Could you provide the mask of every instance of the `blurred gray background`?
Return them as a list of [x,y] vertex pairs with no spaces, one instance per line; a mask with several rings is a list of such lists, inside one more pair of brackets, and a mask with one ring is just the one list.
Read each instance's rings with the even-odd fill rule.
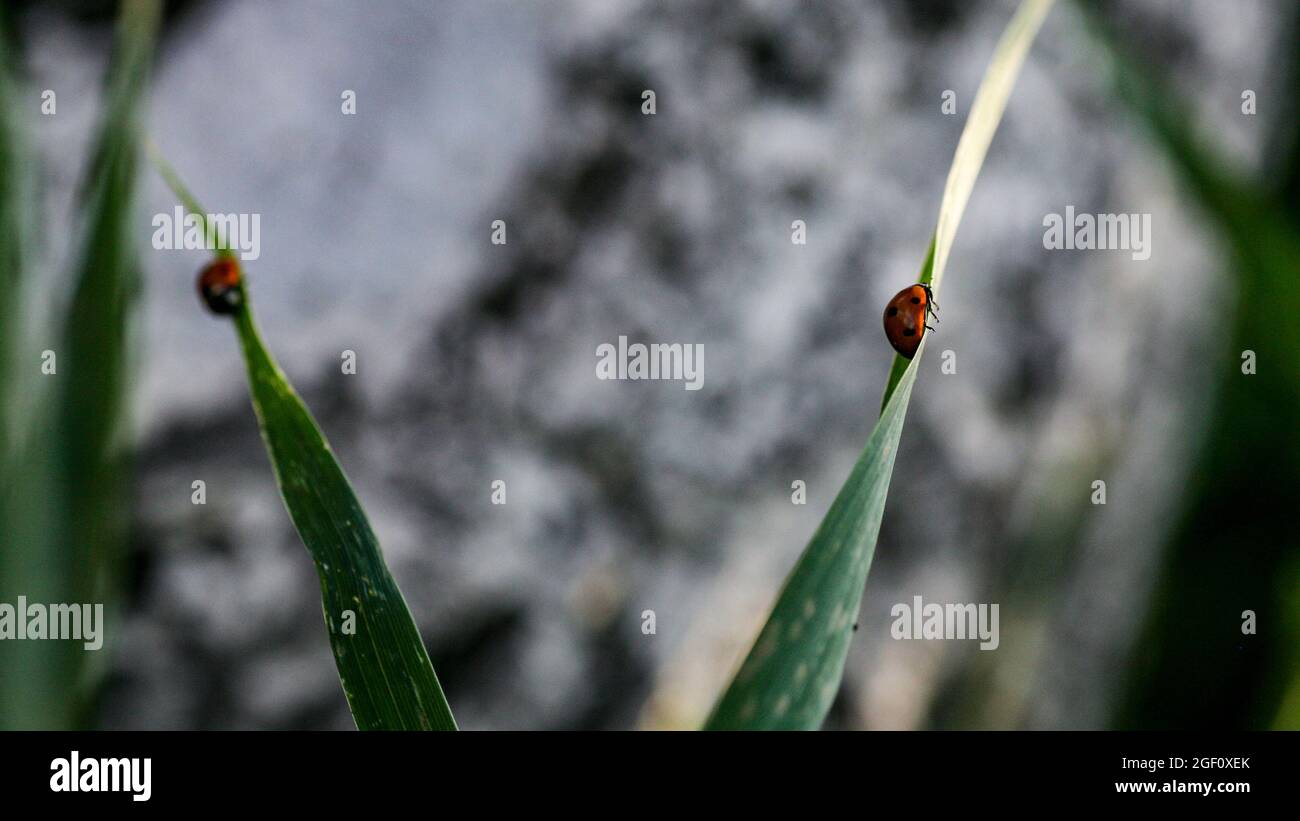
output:
[[[177,5],[163,33],[149,133],[210,211],[261,213],[261,258],[245,265],[267,341],[320,420],[369,513],[463,728],[693,727],[708,711],[867,438],[892,356],[880,328],[881,305],[918,275],[957,138],[995,41],[1015,8],[1012,2],[331,2],[231,0]],[[965,215],[939,302],[941,322],[916,388],[844,686],[828,727],[1105,727],[1208,387],[1206,364],[1224,294],[1219,252],[1117,100],[1070,4],[1057,4],[1033,48]],[[201,310],[192,284],[204,254],[148,250],[151,216],[176,204],[151,172],[139,225],[148,276],[135,416],[140,445],[131,604],[120,625],[98,723],[105,728],[351,728],[326,638],[315,574],[281,504],[254,424],[233,331]],[[1196,104],[1201,123],[1248,168],[1259,161],[1263,124],[1239,111],[1243,88],[1268,105],[1281,2],[1123,2],[1120,19]],[[37,146],[48,157],[83,155],[110,35],[106,22],[41,6],[24,19],[34,85],[58,90],[59,115],[40,119]],[[889,608],[917,594],[929,601],[1002,601],[1001,649],[989,660],[970,643],[891,641]],[[1124,253],[1045,252],[1041,219],[1070,205],[1081,211],[1152,213],[1154,254],[1144,263]],[[705,344],[704,389],[691,393],[675,382],[602,382],[595,378],[595,348],[617,339]],[[68,221],[76,176],[65,164],[46,163],[49,222]],[[1022,567],[1012,546],[1045,542],[1068,526],[1081,548]],[[1087,505],[1093,479],[1108,480],[1108,505]],[[508,223],[505,247],[488,242],[493,219]],[[508,504],[489,504],[492,480],[506,481]],[[807,221],[808,245],[790,244],[794,219]],[[194,479],[207,482],[207,506],[189,503]],[[342,90],[357,91],[357,115],[340,113]],[[342,350],[357,352],[357,375],[340,374]],[[657,92],[657,114],[641,114],[641,90]],[[807,482],[808,505],[791,504],[792,481]],[[657,634],[642,635],[640,613],[655,610]],[[956,374],[940,374],[943,349],[956,352]],[[940,112],[943,91],[956,92],[956,116]]]

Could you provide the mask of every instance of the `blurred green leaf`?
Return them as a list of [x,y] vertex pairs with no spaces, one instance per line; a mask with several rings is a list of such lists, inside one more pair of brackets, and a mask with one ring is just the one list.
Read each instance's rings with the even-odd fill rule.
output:
[[[705,729],[815,729],[820,727],[840,686],[851,637],[874,551],[904,419],[927,337],[911,362],[895,356],[879,419],[859,460],[782,589],[771,614],[749,654],[705,725]],[[1024,0],[1003,34],[979,88],[957,148],[946,185],[937,226],[921,276],[937,294],[964,209],[1029,48],[1052,4],[1051,0]]]
[[4,467],[13,444],[12,427],[17,393],[14,384],[15,349],[20,342],[21,299],[25,288],[25,270],[30,252],[30,172],[32,160],[18,114],[11,52],[9,11],[0,7],[0,467],[3,471],[0,481],[8,481],[12,474]]
[[[30,253],[29,213],[31,200],[29,175],[33,163],[19,113],[9,8],[0,6],[0,601],[13,602],[19,594],[48,590],[41,578],[42,556],[30,539],[21,515],[34,491],[46,489],[26,479],[18,425],[19,402],[36,380],[18,370],[22,342],[22,299],[26,290]],[[49,647],[43,642],[0,642],[0,729],[39,727],[41,718],[52,719],[60,701],[48,695],[57,684]]]
[[140,112],[147,86],[162,5],[155,0],[126,0],[119,20],[116,52],[109,75],[105,110],[81,193],[83,235],[74,271],[74,288],[58,352],[57,413],[60,474],[67,519],[64,537],[72,551],[77,601],[97,601],[113,594],[127,523],[127,506],[125,498],[127,403],[131,351],[128,344],[141,286],[140,264],[136,246],[135,197],[140,148]]
[[[1295,489],[1300,486],[1300,429],[1294,422],[1300,398],[1300,324],[1293,319],[1300,311],[1300,208],[1290,208],[1277,191],[1296,191],[1300,183],[1300,145],[1292,112],[1275,121],[1278,167],[1256,179],[1233,164],[1208,134],[1198,133],[1190,106],[1163,77],[1141,60],[1140,46],[1127,45],[1092,5],[1076,4],[1107,63],[1117,97],[1131,109],[1182,184],[1187,202],[1197,207],[1230,252],[1227,271],[1237,294],[1222,305],[1221,322],[1226,334],[1222,357],[1213,362],[1217,383],[1204,445],[1186,484],[1181,518],[1172,531],[1148,613],[1127,672],[1127,691],[1119,697],[1116,724],[1124,728],[1154,729],[1204,727],[1261,729],[1287,721],[1300,688],[1300,621],[1295,620],[1295,556],[1300,555],[1300,510],[1295,503]],[[1281,30],[1286,65],[1276,68],[1291,84],[1277,93],[1277,111],[1294,104],[1300,85],[1300,54],[1295,49],[1300,13],[1291,8],[1289,25]],[[1260,627],[1256,635],[1241,633],[1243,611],[1254,611]],[[1257,355],[1257,373],[1243,374],[1239,357],[1248,349]]]
[[[72,296],[60,334],[39,336],[37,348],[54,352],[56,372],[36,376],[41,361],[24,353],[21,368],[4,381],[4,406],[13,411],[15,393],[22,397],[21,418],[4,427],[13,437],[5,451],[5,480],[0,507],[0,530],[5,537],[0,584],[6,602],[21,594],[39,603],[102,603],[110,620],[125,531],[125,441],[129,328],[140,283],[132,226],[140,108],[147,82],[160,12],[158,0],[128,0],[121,8],[101,119],[79,198],[78,228],[80,244],[73,273]],[[4,684],[0,689],[0,726],[54,729],[84,724],[104,655],[86,652],[80,642],[4,642]],[[25,350],[15,331],[23,297],[22,270],[29,266],[25,222],[33,201],[25,176],[32,163],[17,138],[6,40],[3,90],[0,94],[0,165],[0,181],[0,235],[4,298],[0,308],[7,344]]]

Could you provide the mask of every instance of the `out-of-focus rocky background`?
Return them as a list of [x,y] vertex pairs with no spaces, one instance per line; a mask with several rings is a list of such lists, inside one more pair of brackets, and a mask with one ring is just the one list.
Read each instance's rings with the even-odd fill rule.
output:
[[[152,97],[150,135],[212,211],[260,213],[262,257],[246,266],[267,340],[319,418],[367,508],[464,728],[691,727],[704,717],[870,432],[892,353],[879,329],[881,305],[918,275],[959,131],[995,42],[1015,6],[1009,2],[483,2],[228,2],[181,3],[168,16]],[[1106,84],[1105,69],[1069,3],[1053,10],[1030,56],[963,221],[939,303],[941,323],[917,385],[845,682],[828,727],[1106,727],[1203,411],[1223,289],[1221,252]],[[176,203],[151,174],[139,226],[148,274],[135,413],[139,447],[130,606],[120,622],[98,723],[105,728],[350,728],[325,634],[314,571],[282,507],[254,424],[233,333],[201,309],[192,288],[203,254],[148,250],[151,217]],[[1248,168],[1260,161],[1264,120],[1240,114],[1243,88],[1268,101],[1283,2],[1127,1],[1109,6],[1154,65],[1197,101],[1198,123]],[[22,19],[33,84],[58,89],[59,113],[37,124],[42,154],[80,157],[96,110],[109,27],[59,4],[33,6]],[[982,656],[972,643],[891,641],[889,608],[916,595],[935,602],[1002,602],[1001,650]],[[1144,263],[1123,252],[1044,251],[1042,218],[1069,205],[1086,212],[1151,213],[1154,251]],[[704,386],[596,380],[595,348],[622,335],[641,341],[704,343]],[[76,175],[46,180],[48,223],[67,222]],[[1087,504],[1095,478],[1108,480],[1107,506]],[[807,245],[791,244],[791,221],[807,221]],[[207,506],[190,504],[193,480],[207,482]],[[357,115],[340,113],[342,90],[356,90]],[[507,245],[489,243],[494,219],[506,220]],[[807,482],[808,505],[791,504],[792,481]],[[657,114],[641,114],[642,90],[657,92]],[[356,351],[357,375],[340,373],[342,351]],[[940,374],[942,349],[956,352],[956,374]],[[495,479],[506,482],[507,505],[489,503]],[[656,611],[657,634],[642,635],[642,611]],[[941,113],[944,90],[956,92],[957,115]]]

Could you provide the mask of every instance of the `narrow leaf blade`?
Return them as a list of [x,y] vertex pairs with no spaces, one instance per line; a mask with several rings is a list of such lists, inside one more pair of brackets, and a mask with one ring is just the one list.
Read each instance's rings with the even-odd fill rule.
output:
[[[59,333],[37,336],[40,347],[48,346],[50,370],[34,376],[36,357],[23,353],[24,366],[4,382],[13,390],[4,400],[15,421],[5,423],[6,476],[0,480],[0,593],[7,602],[20,593],[32,601],[104,604],[112,621],[126,533],[126,428],[130,351],[127,343],[140,281],[133,227],[139,123],[161,11],[160,0],[128,0],[121,5],[101,115],[78,202],[79,245],[72,274],[72,296]],[[93,689],[104,672],[107,656],[70,642],[4,642],[0,650],[0,668],[15,673],[0,683],[0,727],[65,729],[85,724],[93,703]],[[29,168],[8,168],[22,150],[16,138],[6,75],[1,143],[0,272],[6,342],[21,351],[24,343],[10,319],[30,298],[17,274],[32,261],[25,248],[28,216],[10,210],[31,208]]]
[[[241,282],[242,306],[233,317],[247,371],[251,399],[280,493],[293,522],[315,564],[321,587],[323,613],[342,686],[357,727],[363,730],[456,730],[457,726],[409,608],[383,558],[381,548],[362,507],[318,425],[263,343],[255,322],[246,278]],[[202,207],[152,143],[148,152],[158,171],[188,211],[199,216],[210,242],[218,236]],[[227,246],[217,250],[218,257],[234,258],[233,252]]]
[[[816,729],[820,727],[840,685],[852,633],[875,548],[904,419],[920,361],[926,346],[926,338],[911,362],[895,356],[882,403],[882,412],[856,465],[779,594],[773,611],[744,662],[705,723],[705,729]],[[1053,0],[1024,0],[1001,38],[978,91],[953,159],[936,228],[920,278],[937,292],[961,217],[1023,62]]]
[[914,362],[904,373],[851,474],[791,574],[753,648],[708,721],[705,729],[815,729],[820,726],[839,688],[867,573],[871,564],[899,439],[917,370]]
[[[285,505],[314,562],[320,579],[324,614],[342,685],[359,729],[456,730],[456,725],[411,613],[383,558],[380,547],[363,510],[330,447],[306,407],[264,347],[247,304],[235,319],[246,365],[252,401]],[[349,611],[355,619],[355,631],[343,631]]]

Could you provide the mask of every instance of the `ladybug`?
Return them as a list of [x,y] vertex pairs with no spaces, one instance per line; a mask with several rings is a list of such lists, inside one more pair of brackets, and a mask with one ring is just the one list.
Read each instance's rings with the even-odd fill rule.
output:
[[900,290],[887,304],[883,319],[885,333],[892,347],[903,357],[910,360],[914,356],[927,329],[934,330],[927,323],[927,319],[934,314],[935,305],[931,288],[925,284],[919,283]]
[[211,312],[217,314],[233,314],[239,309],[243,302],[242,279],[238,260],[228,257],[219,257],[203,268],[199,275],[197,283],[199,294]]

